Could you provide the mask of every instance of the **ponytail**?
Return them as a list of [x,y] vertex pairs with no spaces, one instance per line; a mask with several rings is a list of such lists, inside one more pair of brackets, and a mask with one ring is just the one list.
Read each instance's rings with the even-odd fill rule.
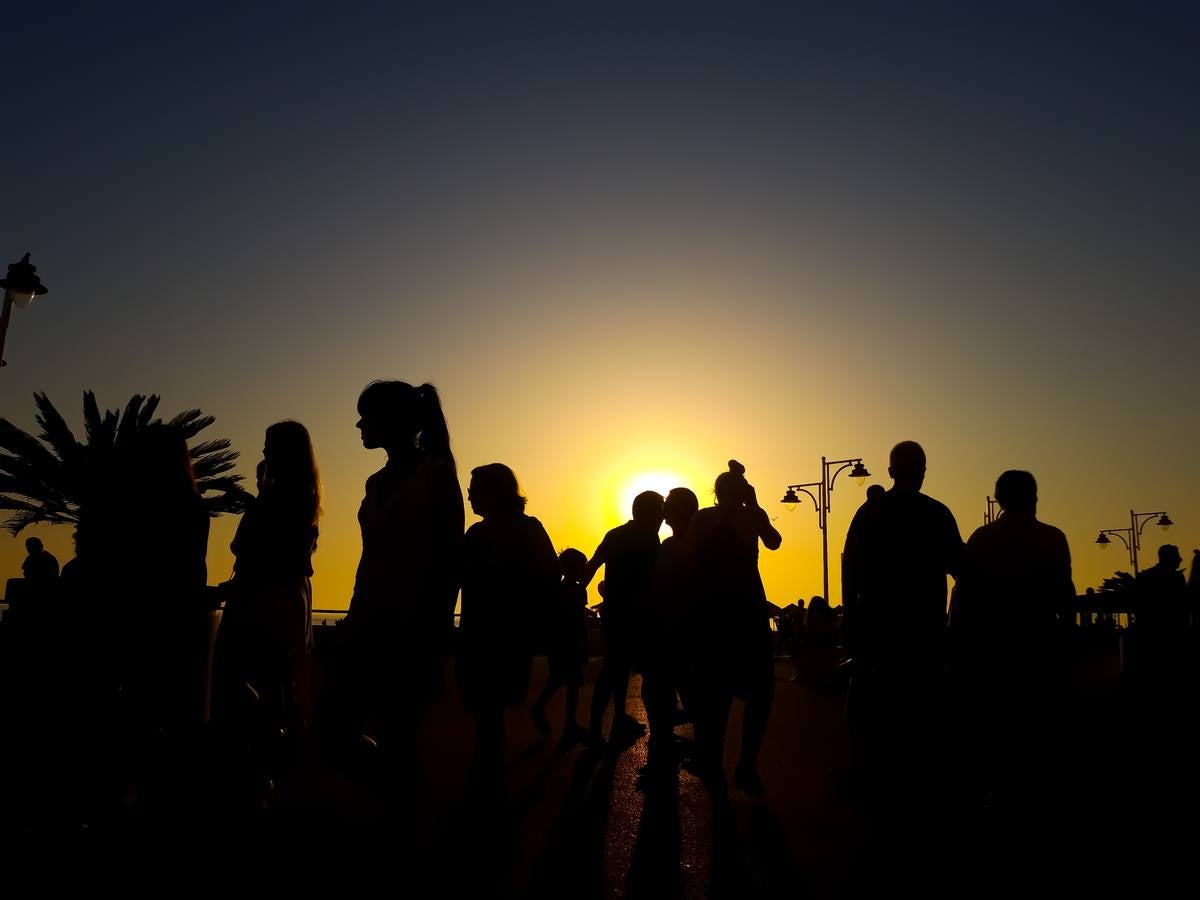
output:
[[448,460],[453,464],[454,460],[450,447],[449,433],[436,388],[431,384],[425,383],[416,388],[417,411],[419,426],[417,444],[419,449],[432,456]]

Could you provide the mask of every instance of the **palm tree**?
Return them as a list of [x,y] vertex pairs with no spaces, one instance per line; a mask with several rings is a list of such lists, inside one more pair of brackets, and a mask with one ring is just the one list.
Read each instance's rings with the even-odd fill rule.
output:
[[[12,512],[2,526],[15,535],[33,524],[79,524],[80,509],[114,471],[113,463],[149,426],[175,428],[188,442],[216,420],[197,409],[183,411],[165,423],[153,417],[160,401],[159,395],[133,395],[122,412],[107,409],[102,417],[93,392],[85,391],[83,401],[86,442],[80,442],[45,393],[34,393],[41,433],[36,438],[0,417],[0,509]],[[224,438],[190,443],[189,450],[198,488],[211,516],[243,511],[248,494],[239,486],[244,476],[231,473],[239,454],[231,448],[230,440]]]

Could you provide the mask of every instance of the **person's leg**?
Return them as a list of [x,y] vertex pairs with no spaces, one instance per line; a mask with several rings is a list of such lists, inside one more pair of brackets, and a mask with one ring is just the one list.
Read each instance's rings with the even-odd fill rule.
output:
[[627,664],[622,664],[613,673],[612,685],[614,708],[614,722],[624,721],[628,718],[627,709],[627,699],[631,670]]
[[775,692],[775,682],[773,660],[765,657],[754,676],[752,687],[747,696],[743,721],[742,760],[749,767],[756,768],[759,754],[765,737]]
[[475,799],[484,803],[495,803],[503,796],[503,769],[505,734],[503,710],[489,705],[476,710],[474,714],[474,755],[469,789]]
[[775,690],[773,661],[766,657],[762,662],[754,667],[759,671],[748,673],[749,684],[745,699],[743,718],[741,755],[737,765],[740,786],[749,793],[761,793],[762,787],[758,772],[758,759],[767,728]]
[[593,690],[590,713],[590,732],[593,740],[603,740],[603,718],[612,694],[613,678],[611,672],[610,658],[606,656]]
[[530,716],[537,731],[543,736],[548,736],[552,730],[545,716],[545,707],[556,691],[565,683],[561,675],[555,674],[549,677],[537,699],[530,708]]
[[649,729],[647,768],[666,765],[670,759],[674,730],[674,688],[667,672],[658,668],[653,668],[643,674],[642,687],[642,695],[647,714]]
[[579,692],[579,683],[575,680],[569,680],[566,686],[565,706],[564,731],[573,730],[578,728],[577,716]]

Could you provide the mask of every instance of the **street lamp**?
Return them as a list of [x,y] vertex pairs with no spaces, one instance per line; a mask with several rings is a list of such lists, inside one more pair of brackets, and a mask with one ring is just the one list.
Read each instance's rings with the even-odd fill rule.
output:
[[7,364],[3,361],[3,349],[13,306],[24,308],[36,297],[49,292],[36,273],[36,267],[29,263],[30,253],[26,252],[20,262],[9,264],[7,277],[0,281],[0,287],[4,288],[3,308],[0,314],[0,368]]
[[1139,575],[1139,552],[1141,548],[1141,535],[1146,524],[1157,516],[1156,525],[1165,532],[1174,524],[1166,512],[1136,512],[1130,509],[1130,527],[1126,528],[1101,530],[1095,542],[1102,549],[1106,549],[1112,543],[1107,535],[1113,535],[1120,539],[1129,552],[1131,565],[1135,576]]
[[[813,502],[818,514],[818,526],[822,532],[823,597],[829,601],[828,530],[828,513],[830,509],[830,498],[837,476],[846,469],[851,469],[848,476],[861,486],[871,474],[864,465],[861,458],[857,458],[829,461],[821,457],[822,479],[816,482],[788,485],[784,496],[781,501],[791,511],[800,501],[797,491],[807,495]],[[816,495],[812,492],[809,488],[816,488]]]
[[989,524],[997,520],[999,516],[1000,502],[989,495],[986,498],[986,509],[984,523]]

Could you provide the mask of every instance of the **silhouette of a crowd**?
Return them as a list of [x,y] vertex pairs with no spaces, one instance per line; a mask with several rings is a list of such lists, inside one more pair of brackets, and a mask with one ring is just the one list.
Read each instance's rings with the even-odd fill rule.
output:
[[[418,722],[444,686],[451,650],[458,693],[475,726],[468,801],[486,809],[505,805],[505,710],[526,703],[535,654],[545,653],[550,676],[528,712],[539,734],[553,734],[547,706],[559,689],[567,693],[560,741],[596,754],[619,752],[649,732],[640,783],[648,792],[675,781],[681,764],[714,791],[726,791],[726,729],[735,697],[744,704],[732,785],[749,796],[763,795],[771,778],[759,768],[776,686],[776,655],[758,555],[783,543],[736,460],[714,480],[715,504],[705,509],[687,486],[635,497],[629,521],[607,532],[590,557],[571,547],[559,553],[543,525],[528,513],[515,472],[499,462],[472,468],[466,501],[479,520],[464,531],[464,503],[439,397],[433,386],[382,380],[368,385],[357,400],[362,446],[386,451],[387,463],[367,480],[359,515],[363,546],[350,604],[319,680],[314,667],[311,581],[322,498],[316,455],[304,425],[284,420],[267,428],[256,489],[233,538],[234,576],[215,591],[221,623],[213,641],[214,592],[205,587],[209,516],[198,496],[185,439],[166,425],[147,427],[118,462],[122,477],[97,485],[75,534],[75,557],[62,569],[36,538],[28,539],[23,592],[4,629],[5,716],[17,761],[30,772],[57,772],[51,789],[34,777],[12,807],[59,821],[102,824],[135,810],[155,817],[259,811],[296,802],[304,760],[318,753],[368,778],[383,818],[410,816],[419,782]],[[955,782],[980,803],[1013,803],[1038,786],[1038,748],[1025,737],[1033,730],[1049,742],[1069,680],[1068,628],[1074,617],[1070,552],[1063,532],[1037,520],[1037,483],[1028,471],[1004,471],[995,484],[1002,515],[963,540],[950,509],[922,492],[927,462],[921,445],[905,440],[890,452],[891,489],[873,485],[849,527],[843,552],[843,620],[822,596],[782,616],[783,646],[794,654],[836,654],[849,678],[847,713],[853,747],[850,779],[855,795],[893,810],[936,794],[946,780],[943,748],[963,741],[976,750]],[[1185,580],[1178,548],[1166,544],[1137,581],[1135,683],[1163,703],[1188,677],[1198,611],[1200,553]],[[584,723],[578,706],[590,652],[586,589],[603,568],[602,660]],[[631,715],[626,702],[633,673],[640,674],[646,724]],[[687,721],[695,727],[690,745],[675,733]]]

